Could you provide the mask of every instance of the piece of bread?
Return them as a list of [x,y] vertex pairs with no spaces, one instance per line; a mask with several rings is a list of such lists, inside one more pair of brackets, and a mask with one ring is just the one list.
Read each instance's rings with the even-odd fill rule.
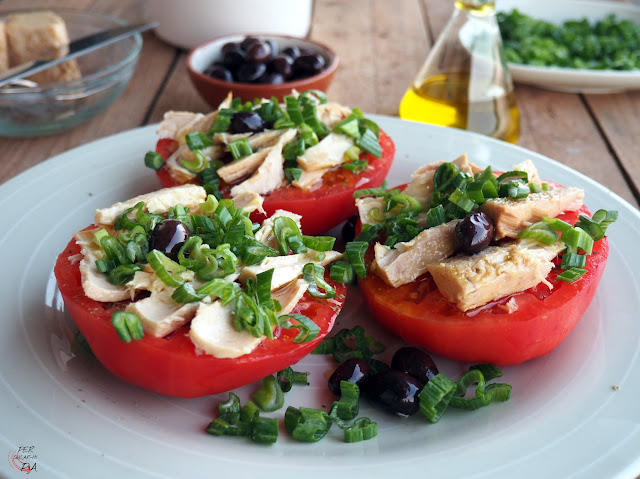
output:
[[[17,13],[8,15],[5,27],[9,53],[9,66],[13,67],[33,60],[58,58],[68,53],[69,36],[63,19],[58,15],[50,11],[39,11],[35,12]],[[80,77],[81,73],[75,60],[71,60],[33,75],[28,78],[40,84],[76,79]]]
[[9,61],[8,46],[6,38],[4,22],[0,22],[0,73],[6,71],[9,67]]

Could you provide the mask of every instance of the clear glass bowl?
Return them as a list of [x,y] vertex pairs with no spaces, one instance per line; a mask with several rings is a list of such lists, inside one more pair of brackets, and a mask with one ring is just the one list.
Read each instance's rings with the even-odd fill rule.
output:
[[[55,134],[71,128],[87,121],[105,109],[120,96],[133,75],[142,44],[142,36],[138,34],[77,58],[82,77],[76,80],[52,83],[32,88],[16,87],[0,88],[0,137],[28,137]],[[71,41],[99,31],[128,24],[120,19],[91,11],[55,10],[65,21]],[[10,12],[0,12],[0,20],[4,19]]]

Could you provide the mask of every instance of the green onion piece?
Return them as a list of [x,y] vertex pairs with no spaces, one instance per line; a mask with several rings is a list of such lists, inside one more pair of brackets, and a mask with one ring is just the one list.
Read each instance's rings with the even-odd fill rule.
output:
[[373,422],[368,417],[361,417],[354,421],[353,425],[344,429],[344,441],[347,443],[352,443],[370,439],[377,436],[377,423]]
[[240,400],[238,396],[231,391],[227,400],[219,404],[218,409],[219,407],[219,413],[221,414],[233,412],[234,413],[241,411],[241,407]]
[[[308,289],[308,293],[312,296],[316,298],[330,299],[335,297],[336,293],[335,289],[328,283],[324,279],[324,274],[325,270],[323,266],[313,263],[304,264],[302,276],[305,281],[309,283]],[[320,291],[320,289],[324,290],[324,293]]]
[[549,191],[550,189],[550,187],[548,183],[541,183],[540,185],[543,191]]
[[297,139],[299,140],[295,140],[286,144],[283,149],[283,156],[286,160],[291,161],[297,161],[298,157],[303,155],[305,151],[306,147],[304,140],[301,138]]
[[603,229],[606,232],[607,227],[612,223],[616,221],[618,217],[618,212],[614,210],[604,210],[602,209],[595,212],[592,218],[594,222],[597,222]]
[[560,269],[568,270],[575,267],[580,268],[584,268],[586,261],[586,256],[575,252],[571,252],[567,251],[562,257],[562,261],[560,265]]
[[499,188],[498,192],[500,197],[505,198],[509,198],[520,199],[525,198],[529,195],[530,191],[528,184],[523,183],[519,181],[508,181],[499,184]]
[[284,172],[286,179],[291,183],[295,181],[299,181],[303,171],[301,168],[294,167],[285,168]]
[[543,191],[542,187],[536,183],[530,182],[528,184],[531,193],[539,193]]
[[362,226],[360,234],[356,237],[354,239],[355,242],[365,242],[370,245],[378,236],[380,232],[383,228],[383,225],[379,224],[374,225],[366,224]]
[[437,168],[434,174],[433,180],[433,184],[434,192],[441,192],[445,190],[452,184],[454,180],[460,172],[459,168],[454,163],[450,162],[445,162]]
[[308,148],[315,145],[319,143],[319,139],[317,135],[309,125],[304,123],[298,126],[299,130],[300,137],[304,142],[305,146]]
[[271,325],[266,310],[258,306],[255,300],[247,293],[241,292],[237,297],[234,306],[233,325],[237,331],[245,330],[255,337],[260,337],[264,335],[268,337],[272,337]]
[[198,173],[202,171],[208,167],[209,163],[207,157],[199,150],[193,151],[194,158],[191,162],[182,158],[180,162],[183,167],[192,173]]
[[126,264],[129,262],[126,255],[126,251],[124,245],[117,239],[108,235],[101,238],[100,243],[106,255],[106,259],[114,261],[118,264]]
[[356,173],[360,173],[364,171],[369,167],[369,163],[365,160],[357,160],[351,161],[347,163],[343,163],[341,166],[342,169]]
[[146,256],[147,261],[154,271],[160,280],[168,286],[174,287],[178,287],[185,282],[184,281],[179,273],[186,271],[186,268],[172,260],[158,250],[151,250]]
[[220,109],[213,124],[209,130],[208,134],[211,135],[215,133],[221,133],[226,132],[229,128],[231,120],[236,111],[233,109]]
[[248,235],[245,235],[243,240],[242,251],[240,252],[240,256],[245,264],[250,265],[254,265],[259,263],[267,257],[278,256],[278,251]]
[[521,171],[508,171],[498,176],[497,180],[498,184],[506,182],[518,181],[524,183],[528,183],[528,173]]
[[330,236],[310,236],[302,235],[303,244],[308,248],[317,251],[323,252],[332,250],[335,243],[335,238]]
[[568,283],[573,283],[579,279],[588,271],[583,268],[573,267],[565,271],[564,271],[555,278]]
[[196,295],[209,296],[215,299],[220,299],[223,305],[227,305],[232,301],[241,293],[241,289],[240,285],[232,281],[227,281],[222,279],[214,278],[196,290]]
[[303,244],[303,238],[298,227],[293,219],[288,217],[276,217],[273,222],[273,230],[277,245],[279,250],[282,255],[287,255],[290,249],[295,253],[304,253],[308,251],[307,247]]
[[291,390],[293,384],[301,384],[308,385],[308,373],[294,371],[291,367],[287,367],[277,373],[276,378],[283,392],[287,392]]
[[204,133],[200,132],[192,132],[185,135],[185,139],[188,147],[191,151],[203,149],[214,145],[210,137]]
[[253,401],[249,400],[240,410],[240,421],[245,422],[251,422],[255,420],[259,415],[259,409],[257,405]]
[[111,321],[118,335],[121,340],[128,343],[132,340],[141,340],[144,336],[144,331],[139,317],[134,313],[121,310],[117,310],[112,313]]
[[[292,342],[298,344],[310,341],[314,339],[318,336],[320,329],[318,325],[306,316],[299,314],[291,313],[293,314],[282,315],[278,317],[278,322],[279,326],[285,329],[298,329],[299,332]],[[289,320],[294,320],[298,323],[293,325]]]
[[256,274],[255,297],[258,305],[267,307],[273,310],[273,301],[271,297],[271,287],[274,268]]
[[93,241],[97,246],[101,246],[101,242],[102,238],[108,237],[109,235],[106,229],[102,228],[94,233],[93,240]]
[[556,242],[559,238],[556,232],[544,221],[540,221],[532,224],[523,230],[518,235],[518,239],[532,239],[542,244],[550,245]]
[[482,374],[484,378],[485,382],[487,382],[493,379],[504,376],[499,367],[492,364],[483,363],[481,364],[474,365],[469,368],[469,370],[479,370]]
[[284,96],[286,110],[289,117],[292,122],[296,125],[300,125],[304,123],[304,121],[298,100],[295,96],[289,95]]
[[450,195],[448,199],[453,204],[457,206],[463,210],[468,214],[477,204],[472,200],[463,192],[457,187]]
[[366,152],[377,158],[381,158],[382,150],[380,144],[376,135],[371,129],[367,128],[363,132],[361,137],[355,140],[355,145]]
[[360,149],[356,146],[350,146],[346,151],[344,155],[344,156],[347,160],[354,161],[359,159],[360,153]]
[[251,438],[254,442],[262,444],[271,444],[276,442],[278,437],[278,422],[276,418],[270,418],[258,417],[253,420],[251,430]]
[[306,105],[318,103],[319,104],[327,104],[327,99],[326,94],[320,90],[316,89],[311,89],[303,92],[299,95],[298,100],[301,105]]
[[477,384],[475,391],[476,396],[484,393],[485,387],[485,380],[482,371],[479,369],[471,369],[462,376],[456,385],[456,390],[453,397],[465,397],[468,387],[473,384]]
[[219,204],[218,199],[213,195],[209,194],[204,202],[199,204],[201,212],[205,215],[209,215],[213,214],[216,210]]
[[126,283],[132,279],[137,271],[141,271],[143,269],[139,266],[134,264],[127,264],[125,265],[119,265],[109,271],[108,275],[108,279],[109,283],[116,285],[121,285]]
[[447,408],[452,397],[456,390],[456,383],[443,374],[439,373],[427,383],[419,395],[420,401],[420,409],[430,422],[435,423],[439,420]]
[[353,266],[349,263],[342,261],[336,261],[330,266],[329,273],[331,279],[342,284],[353,284],[355,277],[355,272]]
[[241,138],[228,144],[229,150],[234,160],[239,160],[239,159],[252,154],[253,150],[249,142],[246,138]]
[[331,338],[325,338],[316,348],[312,354],[331,354],[337,363],[341,363],[351,358],[365,359],[371,363],[372,356],[383,352],[385,348],[383,344],[371,337],[367,337],[364,330],[361,326],[357,326],[351,329],[344,329],[340,331]]
[[329,416],[326,412],[319,410],[307,408],[300,408],[288,407],[285,413],[284,422],[285,428],[294,439],[304,442],[316,442],[323,438],[331,427],[332,422]]
[[268,376],[263,379],[262,386],[253,396],[253,400],[264,412],[273,412],[283,407],[284,403],[284,394],[277,380],[272,376]]
[[203,300],[207,295],[197,293],[192,283],[186,282],[176,288],[171,297],[176,303],[181,304],[196,302]]
[[145,166],[154,170],[158,171],[162,168],[164,164],[164,160],[161,155],[153,151],[150,151],[145,154],[144,161]]
[[367,129],[369,130],[375,135],[376,139],[379,139],[379,129],[380,131],[378,124],[369,119],[363,117],[359,119],[359,124],[361,133],[363,133],[363,131]]
[[368,188],[357,190],[353,193],[353,198],[356,199],[363,197],[369,196],[376,197],[384,196],[386,193],[386,180],[380,187],[374,188]]
[[355,118],[346,118],[345,120],[341,121],[334,126],[332,131],[336,133],[346,135],[356,139],[360,138],[359,120]]
[[447,217],[443,206],[441,204],[429,209],[426,218],[426,224],[427,228],[431,228],[445,223],[447,222]]
[[357,384],[347,381],[340,381],[340,390],[341,396],[339,401],[334,401],[331,410],[331,417],[335,413],[336,416],[342,420],[350,420],[355,418],[359,411],[359,402],[360,392]]
[[605,237],[605,231],[599,223],[588,217],[584,215],[579,215],[579,219],[575,226],[580,228],[586,232],[594,241],[598,241]]
[[583,250],[585,254],[591,254],[594,242],[591,236],[590,236],[582,229],[578,227],[571,228],[572,229],[562,233],[561,239],[566,245],[571,246],[575,248],[579,248]]
[[363,278],[367,276],[366,266],[364,261],[364,257],[369,245],[363,241],[353,241],[346,244],[345,249],[345,255],[352,265],[357,276]]
[[210,249],[201,250],[203,255],[207,258],[207,265],[196,271],[196,274],[199,279],[206,281],[216,278],[222,278],[235,272],[238,263],[238,259],[231,249],[230,244],[226,243],[217,246],[214,250]]
[[309,103],[304,106],[302,110],[303,122],[311,128],[317,137],[323,137],[327,135],[328,131],[326,125],[318,119],[317,109],[316,105],[312,103]]
[[273,127],[275,129],[288,129],[296,127],[296,124],[287,117],[288,116],[283,115],[274,122]]
[[544,217],[542,220],[543,221],[550,226],[553,230],[558,231],[561,233],[564,233],[571,230],[572,226],[568,223],[567,223],[562,220],[555,218]]

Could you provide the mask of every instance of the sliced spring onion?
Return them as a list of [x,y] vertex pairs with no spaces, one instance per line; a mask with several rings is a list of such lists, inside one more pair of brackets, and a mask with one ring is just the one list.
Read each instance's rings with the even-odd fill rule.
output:
[[357,384],[347,381],[340,381],[340,391],[341,395],[339,401],[334,401],[331,410],[330,417],[335,413],[335,415],[342,420],[351,420],[358,416],[359,408],[359,403],[360,391]]
[[508,171],[498,176],[497,180],[498,184],[506,182],[516,181],[524,183],[528,183],[528,173],[521,171]]
[[107,261],[111,260],[112,261],[116,262],[116,264],[126,264],[129,262],[127,258],[126,253],[125,246],[116,238],[108,235],[101,237],[100,242],[102,248],[105,252]]
[[569,246],[583,250],[585,254],[592,254],[593,242],[594,244],[593,238],[582,229],[578,227],[575,227],[570,230],[563,232],[561,238],[564,243]]
[[354,238],[354,242],[365,242],[368,244],[370,244],[376,239],[383,228],[383,225],[379,224],[375,225],[366,224],[362,226],[361,231],[358,236]]
[[308,124],[303,123],[298,127],[299,131],[300,137],[304,142],[305,146],[308,148],[315,145],[319,143],[319,139],[316,133]]
[[367,276],[366,266],[364,260],[364,256],[369,245],[363,241],[353,241],[346,244],[345,249],[345,255],[352,265],[357,276],[363,278]]
[[457,384],[440,372],[428,382],[420,393],[420,409],[430,422],[435,423],[441,418],[456,390]]
[[445,190],[452,184],[454,179],[460,172],[459,168],[454,163],[450,162],[445,162],[437,168],[434,174],[433,180],[433,184],[434,192],[441,192]]
[[362,150],[368,153],[377,158],[381,158],[382,150],[380,144],[376,135],[370,128],[366,128],[362,134],[361,137],[355,140],[355,144]]
[[352,443],[370,439],[377,436],[377,423],[373,422],[368,417],[362,417],[355,420],[352,426],[346,427],[344,430],[344,441],[347,443]]
[[188,147],[191,151],[203,149],[214,145],[210,137],[204,133],[200,132],[192,132],[185,135],[185,139]]
[[209,163],[207,158],[202,152],[198,150],[194,150],[193,153],[194,159],[190,161],[183,159],[180,160],[181,165],[191,173],[198,173],[202,171],[208,167]]
[[304,123],[310,127],[313,131],[317,137],[323,137],[327,135],[328,131],[326,125],[318,120],[317,108],[315,104],[310,102],[303,106],[302,113]]
[[356,199],[363,197],[369,196],[376,197],[384,196],[386,192],[386,180],[380,187],[374,188],[368,188],[357,190],[353,193],[353,198]]
[[125,342],[131,342],[131,340],[141,340],[144,336],[144,331],[141,324],[140,319],[135,313],[121,310],[117,310],[112,313],[111,321],[120,339]]
[[605,231],[599,223],[588,217],[584,215],[579,215],[579,219],[575,226],[580,228],[586,232],[594,241],[598,241],[605,237]]
[[306,147],[304,140],[301,138],[286,144],[283,149],[283,156],[286,160],[291,161],[296,161],[298,157],[303,155],[305,151]]
[[550,245],[558,241],[559,237],[555,231],[545,221],[540,221],[530,225],[518,234],[518,239],[532,239],[542,244]]
[[329,270],[331,279],[342,284],[353,284],[355,277],[355,272],[353,266],[349,263],[342,261],[336,261],[330,266]]
[[616,221],[618,217],[618,212],[614,210],[606,210],[602,209],[595,212],[592,217],[593,221],[597,222],[603,229],[606,232],[607,227],[612,223]]
[[243,240],[242,251],[240,252],[240,256],[245,264],[250,265],[258,264],[267,257],[278,256],[278,251],[263,243],[255,239],[253,236],[245,235]]
[[426,224],[427,228],[431,228],[445,223],[448,221],[444,208],[441,204],[440,204],[430,209],[429,210],[426,217]]
[[582,277],[587,271],[586,269],[577,267],[573,267],[565,271],[564,271],[555,278],[568,283],[573,283]]
[[[278,317],[278,324],[285,329],[298,329],[300,333],[291,341],[296,344],[311,341],[317,337],[320,331],[319,326],[308,317],[300,314],[290,313],[292,314],[282,315]],[[290,323],[290,320],[294,320],[297,324]]]
[[154,271],[160,280],[168,286],[174,287],[178,287],[185,282],[179,274],[187,270],[186,268],[172,260],[158,250],[151,250],[146,256],[147,261]]
[[144,161],[145,166],[154,170],[158,171],[162,168],[164,164],[164,160],[161,155],[153,151],[150,151],[145,154]]
[[335,125],[333,129],[333,132],[349,136],[357,139],[361,137],[360,133],[359,120],[353,117],[349,117]]
[[181,304],[196,302],[201,301],[208,295],[198,294],[191,282],[186,282],[176,288],[171,297],[176,303]]
[[127,264],[125,265],[119,265],[112,269],[108,273],[108,281],[112,284],[117,285],[121,285],[126,283],[132,279],[137,271],[141,271],[143,269],[139,266],[134,264]]
[[331,354],[337,363],[341,363],[351,358],[365,359],[370,362],[373,355],[382,353],[385,349],[384,345],[372,337],[367,337],[364,330],[361,326],[357,326],[351,329],[344,329],[340,331],[332,337],[324,339],[316,348],[312,354]]
[[234,160],[238,160],[244,157],[251,155],[254,152],[249,142],[246,138],[241,138],[228,144],[229,150]]
[[296,125],[300,125],[304,123],[304,121],[298,100],[295,96],[289,95],[284,96],[285,104],[287,113],[291,121]]
[[291,367],[287,367],[276,374],[276,378],[283,392],[287,392],[291,390],[293,384],[301,384],[308,385],[308,373],[294,371]]
[[237,297],[242,292],[240,285],[232,281],[227,281],[222,279],[214,278],[203,285],[196,290],[197,295],[209,296],[215,299],[220,299],[223,305],[227,305]]
[[256,275],[255,294],[255,298],[258,305],[273,309],[273,301],[271,297],[271,286],[274,269],[272,268]]
[[558,231],[562,233],[566,232],[572,229],[572,226],[564,221],[556,218],[543,217],[542,221],[549,225],[553,230]]
[[369,167],[369,163],[365,160],[356,159],[356,160],[341,164],[341,168],[355,173],[360,173],[364,171]]
[[469,198],[467,194],[463,192],[457,187],[450,195],[448,199],[451,203],[457,206],[463,210],[467,213],[471,212],[476,205],[476,204],[473,200]]
[[[309,285],[307,290],[310,295],[316,298],[329,299],[336,297],[336,290],[328,283],[324,279],[324,274],[325,270],[323,266],[315,263],[308,263],[304,265],[303,270],[302,277]],[[324,290],[324,293],[319,290]]]
[[529,195],[530,191],[528,184],[523,183],[519,181],[505,181],[507,182],[500,183],[498,192],[500,197],[505,198],[509,198],[520,199],[525,198]]
[[274,376],[268,376],[263,379],[261,388],[253,395],[253,400],[264,412],[272,412],[284,407],[284,394],[278,382]]
[[320,410],[308,408],[295,408],[290,406],[286,409],[284,420],[285,428],[294,439],[304,442],[316,442],[323,438],[331,427],[332,422],[329,416],[326,412]]
[[240,416],[240,420],[244,422],[251,422],[256,419],[259,415],[259,409],[257,405],[251,400],[250,400],[245,403],[245,405],[241,407]]
[[301,105],[317,104],[327,104],[327,99],[326,94],[320,90],[315,89],[311,89],[303,92],[299,95],[298,100]]
[[279,428],[278,427],[278,422],[276,418],[258,417],[252,421],[251,435],[251,439],[255,442],[262,444],[271,444],[277,442]]
[[218,114],[213,124],[209,130],[208,134],[211,135],[215,133],[222,133],[228,131],[233,115],[237,112],[233,109],[220,109]]
[[562,257],[562,261],[560,265],[560,269],[568,270],[574,267],[580,268],[584,268],[586,261],[586,256],[575,252],[565,252]]
[[307,252],[307,248],[304,244],[302,235],[298,227],[292,218],[281,216],[283,217],[277,217],[273,222],[273,230],[278,248],[282,255],[287,255],[290,249],[295,253],[303,253]]
[[331,236],[310,236],[302,235],[303,244],[308,248],[317,251],[323,252],[332,250],[335,243],[335,238]]
[[484,378],[485,382],[487,382],[493,379],[504,376],[499,367],[495,366],[496,365],[485,363],[477,364],[470,367],[469,370],[479,370],[482,374]]
[[209,194],[206,199],[204,203],[199,203],[199,207],[201,211],[204,215],[209,215],[213,214],[216,210],[219,204],[218,199],[213,195]]
[[301,168],[294,167],[285,168],[284,172],[286,179],[291,183],[295,181],[299,181],[303,171]]

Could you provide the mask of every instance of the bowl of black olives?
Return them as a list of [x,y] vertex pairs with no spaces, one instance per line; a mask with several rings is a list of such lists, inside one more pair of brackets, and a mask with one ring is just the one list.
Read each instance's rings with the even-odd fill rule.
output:
[[191,79],[199,93],[212,107],[217,108],[231,91],[234,97],[245,99],[276,97],[281,100],[293,90],[301,91],[316,89],[326,92],[332,80],[338,65],[338,57],[332,49],[319,43],[296,37],[269,34],[259,35],[240,35],[222,36],[197,47],[191,52],[187,60],[187,68]]

